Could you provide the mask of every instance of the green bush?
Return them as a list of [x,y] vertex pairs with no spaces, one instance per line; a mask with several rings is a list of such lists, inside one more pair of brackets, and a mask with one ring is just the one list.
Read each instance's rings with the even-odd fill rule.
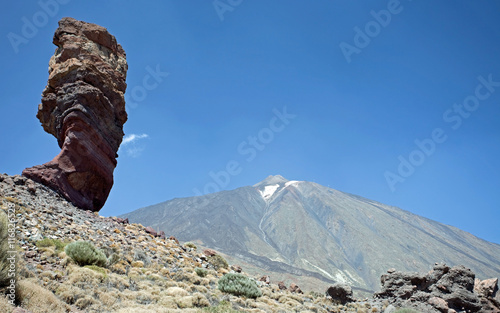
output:
[[91,265],[96,265],[101,267],[105,267],[107,263],[107,258],[103,251],[97,248],[90,242],[80,241],[76,241],[78,242],[73,242],[67,245],[65,249],[66,254],[72,259],[80,266]]
[[194,243],[190,242],[188,242],[184,244],[186,245],[184,246],[191,248],[195,250],[197,249],[197,247]]
[[314,299],[321,297],[324,297],[325,295],[325,294],[315,291],[310,291],[309,294],[309,296],[313,298]]
[[202,312],[217,313],[237,313],[238,311],[232,309],[230,302],[225,301],[221,301],[217,306],[213,307],[204,308]]
[[250,298],[256,298],[262,296],[262,293],[256,282],[245,276],[241,274],[233,273],[228,273],[221,278],[218,283],[218,289],[224,292],[232,294],[238,296],[244,296]]
[[8,218],[4,211],[0,209],[0,287],[8,286],[10,282],[10,276],[9,278],[8,273],[10,262],[6,259],[9,257],[8,250],[9,252],[8,241]]
[[103,274],[105,280],[107,278],[107,274],[106,269],[103,268],[96,265],[85,265],[84,267],[92,270],[99,273]]
[[203,268],[196,268],[195,271],[198,276],[202,277],[206,277],[207,273],[208,273],[207,269]]
[[217,254],[212,256],[211,255],[208,259],[208,262],[213,265],[216,270],[223,268],[228,269],[229,267],[228,262],[221,256]]
[[61,241],[62,240],[45,238],[36,242],[36,245],[38,248],[49,247],[53,246],[56,247],[56,252],[58,253],[64,251],[64,247],[68,244]]

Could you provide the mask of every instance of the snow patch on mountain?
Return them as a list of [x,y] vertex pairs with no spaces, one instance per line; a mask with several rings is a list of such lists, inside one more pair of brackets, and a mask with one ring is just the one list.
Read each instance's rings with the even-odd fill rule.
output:
[[285,187],[292,186],[296,186],[301,182],[299,181],[291,180],[293,181],[289,181],[285,183]]
[[266,200],[270,198],[276,191],[279,187],[279,184],[277,184],[273,185],[265,186],[263,191],[261,190],[259,190],[259,191],[264,199]]

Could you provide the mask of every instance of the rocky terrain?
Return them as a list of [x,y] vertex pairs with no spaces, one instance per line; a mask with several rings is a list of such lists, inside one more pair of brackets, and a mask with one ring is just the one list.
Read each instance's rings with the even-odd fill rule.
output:
[[266,272],[273,277],[275,283],[280,280],[298,283],[306,290],[318,286],[327,287],[334,282],[343,282],[351,286],[358,296],[375,292],[380,288],[379,278],[389,267],[404,271],[427,272],[435,262],[445,263],[451,266],[462,265],[472,269],[481,279],[500,276],[500,245],[482,240],[468,233],[451,226],[445,225],[388,205],[305,181],[290,181],[276,174],[254,185],[197,197],[180,198],[136,210],[123,216],[135,222],[173,233],[182,241],[190,241],[225,253],[232,261],[243,265],[252,273]]
[[51,162],[25,169],[23,175],[52,188],[76,205],[81,208],[93,211],[99,211],[105,203],[113,184],[113,172],[116,166],[117,152],[123,137],[123,125],[127,119],[124,96],[127,65],[125,53],[114,37],[103,27],[69,18],[62,18],[52,40],[57,48],[49,63],[49,76],[48,83],[42,95],[42,102],[39,107],[37,116],[45,131],[56,137],[61,151]]
[[[201,308],[220,307],[227,303],[235,310],[246,312],[318,312],[341,311],[348,306],[335,305],[333,301],[324,297],[322,290],[306,295],[264,281],[259,283],[264,295],[254,300],[222,293],[217,288],[217,281],[226,273],[234,270],[214,265],[210,255],[217,252],[210,251],[203,253],[190,244],[179,244],[175,238],[163,238],[150,234],[143,225],[127,224],[125,220],[117,218],[107,218],[92,212],[79,209],[50,189],[25,177],[0,175],[0,201],[3,212],[10,207],[15,207],[16,240],[18,256],[17,273],[18,293],[15,305],[27,311],[16,310],[1,297],[0,312],[30,312],[34,313],[51,312],[212,312]],[[81,240],[90,241],[109,255],[116,254],[119,260],[107,268],[85,267],[78,266],[62,251],[55,246],[43,246],[39,243],[48,238],[65,243]],[[196,275],[195,268],[207,268],[207,275],[203,277]],[[368,303],[355,303],[348,307],[366,306],[371,307]]]
[[[180,243],[169,233],[167,237],[139,224],[129,224],[122,218],[99,216],[97,212],[79,209],[47,187],[21,176],[0,175],[0,202],[3,212],[14,207],[17,251],[17,297],[14,306],[10,305],[7,297],[0,297],[0,312],[29,312],[34,313],[53,312],[297,312],[394,312],[401,307],[418,309],[422,312],[499,312],[500,296],[496,279],[479,281],[470,270],[460,267],[450,268],[444,265],[437,265],[428,275],[405,273],[392,270],[382,276],[382,289],[371,299],[357,299],[353,296],[351,286],[338,283],[327,290],[321,288],[305,293],[295,284],[272,283],[272,279],[263,274],[252,277],[262,291],[262,296],[255,299],[223,293],[217,287],[221,277],[230,272],[246,272],[239,266],[234,264],[225,268],[215,256],[218,252],[211,250],[199,251],[193,243]],[[65,244],[79,240],[89,241],[104,251],[114,262],[107,267],[89,266],[78,266],[56,243]],[[196,269],[206,269],[206,275],[199,276]]]

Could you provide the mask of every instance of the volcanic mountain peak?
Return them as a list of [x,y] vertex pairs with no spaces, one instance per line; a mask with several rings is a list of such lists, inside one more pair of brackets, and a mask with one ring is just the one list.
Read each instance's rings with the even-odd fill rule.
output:
[[274,195],[278,194],[283,190],[290,186],[296,186],[302,182],[293,180],[291,182],[280,175],[271,175],[267,177],[267,178],[253,186],[255,188],[259,191],[264,200],[268,200]]
[[380,274],[393,267],[407,271],[427,271],[429,265],[438,262],[454,265],[462,264],[472,268],[479,278],[496,277],[500,271],[500,246],[477,238],[470,234],[397,208],[364,198],[332,189],[312,182],[302,181],[290,181],[279,175],[268,177],[255,185],[198,197],[176,199],[154,205],[122,215],[131,221],[173,233],[182,241],[192,241],[235,257],[235,262],[255,267],[257,272],[263,271],[286,280],[288,275],[300,276],[318,280],[323,283],[344,282],[359,290],[374,291],[380,283]]
[[284,184],[289,181],[280,175],[270,175],[262,181],[252,186],[258,188],[264,186],[274,185],[278,184],[279,185],[284,185]]

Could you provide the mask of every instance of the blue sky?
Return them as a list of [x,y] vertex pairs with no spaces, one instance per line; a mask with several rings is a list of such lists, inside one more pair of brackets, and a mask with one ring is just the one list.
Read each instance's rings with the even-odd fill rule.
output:
[[126,136],[120,149],[114,186],[101,215],[118,215],[142,207],[171,199],[255,184],[269,175],[279,174],[290,180],[306,180],[389,204],[468,231],[481,238],[500,244],[500,207],[498,193],[500,182],[500,4],[496,1],[346,1],[274,1],[252,0],[188,1],[97,1],[42,0],[6,2],[0,14],[2,89],[0,152],[0,172],[19,175],[24,168],[50,161],[59,151],[55,138],[44,132],[35,116],[41,93],[46,85],[48,62],[55,49],[52,39],[59,18],[69,16],[106,27],[125,49],[129,66],[126,97],[129,119],[124,128]]

